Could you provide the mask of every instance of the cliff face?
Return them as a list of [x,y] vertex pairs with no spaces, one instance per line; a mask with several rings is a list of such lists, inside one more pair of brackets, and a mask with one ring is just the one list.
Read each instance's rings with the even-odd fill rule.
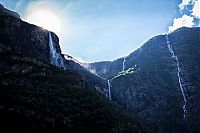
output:
[[[137,116],[144,121],[157,131],[164,132],[174,132],[178,133],[199,132],[200,117],[199,99],[200,77],[199,79],[200,69],[200,28],[181,28],[170,34],[157,36],[151,39],[140,48],[125,58],[125,62],[123,58],[122,58],[108,64],[104,63],[97,63],[91,64],[91,68],[99,72],[99,75],[111,79],[112,88],[111,89],[112,100],[116,101],[121,105],[129,112]],[[104,68],[108,75],[102,74]],[[125,70],[121,71],[124,63]]]
[[[15,16],[10,15],[10,13],[5,13],[5,11],[8,12],[8,10],[4,8],[5,9],[1,9],[1,13],[0,16],[1,20],[0,31],[0,41],[3,43],[12,47],[14,47],[24,53],[37,58],[46,62],[50,63],[50,53],[49,40],[49,36],[48,31],[40,27],[38,27],[34,25],[29,24],[23,21],[18,17],[13,17]],[[57,36],[53,33],[52,32],[53,43],[54,41],[58,53],[60,53],[59,40]]]

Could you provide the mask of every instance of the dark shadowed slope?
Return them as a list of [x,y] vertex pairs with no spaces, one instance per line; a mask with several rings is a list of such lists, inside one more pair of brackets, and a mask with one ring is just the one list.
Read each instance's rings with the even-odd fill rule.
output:
[[176,133],[200,132],[199,124],[200,126],[200,90],[199,92],[200,84],[200,27],[194,28],[181,28],[170,34],[168,36],[164,35],[156,36],[148,41],[140,48],[126,57],[125,63],[125,70],[122,72],[123,64],[123,58],[110,62],[93,63],[90,68],[96,71],[102,77],[112,79],[111,82],[112,85],[111,92],[113,100],[118,102],[121,105],[129,112],[135,115],[151,125],[157,131],[169,133],[175,132]]

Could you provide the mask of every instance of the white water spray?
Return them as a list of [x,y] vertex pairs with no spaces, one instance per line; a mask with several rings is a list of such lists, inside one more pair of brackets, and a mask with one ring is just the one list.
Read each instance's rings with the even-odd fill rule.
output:
[[52,39],[51,32],[49,32],[49,42],[51,57],[51,64],[58,66],[57,65],[57,61],[58,55],[55,48],[54,47],[53,40]]
[[125,67],[126,57],[124,57],[123,62],[122,66],[123,65],[122,71],[126,70],[125,69]]
[[53,42],[51,32],[49,32],[49,44],[51,56],[51,64],[53,65],[57,65],[55,66],[61,67],[65,69],[65,66],[63,60],[56,50],[55,46]]
[[183,78],[182,78],[180,65],[178,57],[176,56],[174,51],[173,50],[172,45],[171,45],[167,34],[166,37],[166,38],[168,49],[172,57],[173,58],[175,59],[177,68],[177,74],[179,83],[180,89],[184,102],[184,104],[182,108],[183,108],[184,114],[184,120],[186,117],[187,111],[186,107],[187,101],[186,94],[186,90],[184,86],[183,85]]
[[109,100],[112,100],[111,95],[111,86],[112,88],[110,81],[110,80],[107,81],[108,87],[108,96]]

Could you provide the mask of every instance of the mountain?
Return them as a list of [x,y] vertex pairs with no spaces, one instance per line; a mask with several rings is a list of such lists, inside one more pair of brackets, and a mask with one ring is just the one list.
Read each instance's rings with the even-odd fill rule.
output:
[[[16,15],[13,16],[12,14],[18,14],[1,7],[0,12],[1,21],[0,30],[0,39],[2,44],[13,47],[21,52],[30,56],[31,57],[36,58],[50,64],[55,65],[61,68],[71,70],[77,70],[79,74],[81,74],[89,84],[88,85],[92,86],[98,90],[102,93],[102,95],[106,96],[107,92],[107,86],[105,81],[91,73],[82,67],[82,66],[75,62],[71,60],[67,60],[65,59],[63,54],[61,54],[61,50],[59,44],[59,39],[57,35],[42,28],[25,22],[18,18],[21,18],[19,17],[15,17]],[[49,44],[49,42],[52,38],[52,42],[54,50],[53,52],[52,49]],[[51,54],[54,53],[54,55]]]
[[112,100],[117,102],[130,113],[140,118],[149,128],[152,132],[173,133],[195,133],[200,132],[200,90],[199,92],[200,84],[200,27],[192,28],[187,28],[183,27],[167,35],[161,35],[154,37],[146,42],[145,44],[128,56],[113,61],[109,61],[92,63],[87,68],[101,77],[110,81],[111,85],[111,94]]
[[115,103],[107,100],[107,81],[91,73],[80,65],[72,60],[66,60],[59,47],[59,38],[54,33],[22,21],[17,13],[9,10],[0,5],[0,87],[0,126],[2,131],[10,132],[11,130],[22,132],[35,132],[39,131],[48,132],[66,132],[105,133],[103,132],[110,133],[142,133],[147,131],[139,124],[138,120],[128,114],[119,106]]

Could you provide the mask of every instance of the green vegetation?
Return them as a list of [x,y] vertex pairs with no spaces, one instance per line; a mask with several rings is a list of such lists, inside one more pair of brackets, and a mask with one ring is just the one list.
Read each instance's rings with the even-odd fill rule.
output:
[[138,70],[137,69],[133,67],[130,68],[126,70],[124,70],[118,73],[114,78],[119,78],[117,77],[123,76],[134,73]]

